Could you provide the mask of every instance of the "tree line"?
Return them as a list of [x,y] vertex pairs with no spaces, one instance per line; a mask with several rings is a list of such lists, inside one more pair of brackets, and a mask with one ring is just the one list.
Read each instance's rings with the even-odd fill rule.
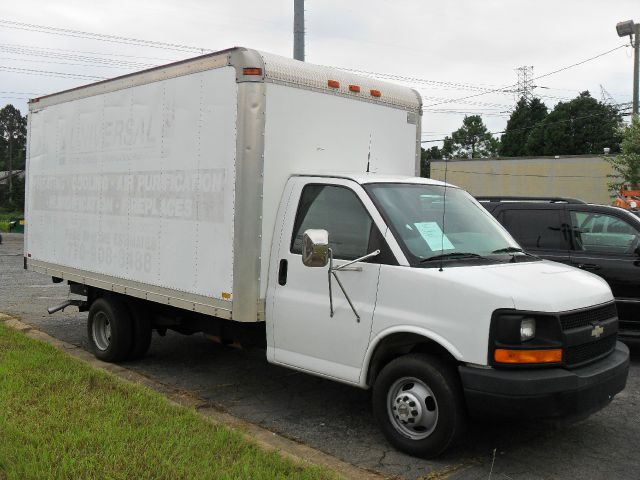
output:
[[443,140],[442,147],[435,146],[422,150],[422,176],[428,175],[430,160],[458,158],[485,158],[498,157],[602,154],[605,148],[609,148],[610,153],[619,153],[623,134],[622,116],[616,107],[600,102],[585,91],[570,101],[558,103],[550,112],[545,104],[539,98],[533,98],[530,102],[523,98],[519,100],[510,116],[504,131],[499,139],[489,132],[480,115],[465,116],[461,127]]
[[[22,115],[20,111],[12,105],[8,104],[0,110],[0,171],[19,171],[25,169],[26,149],[27,123],[27,117]],[[24,203],[24,179],[14,175],[11,184],[11,192],[8,183],[0,188],[0,211],[22,210]]]

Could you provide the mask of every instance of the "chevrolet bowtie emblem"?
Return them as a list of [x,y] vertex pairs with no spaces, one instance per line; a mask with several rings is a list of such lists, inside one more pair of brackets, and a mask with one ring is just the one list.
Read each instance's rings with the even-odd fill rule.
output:
[[604,328],[602,326],[598,325],[592,329],[591,334],[592,337],[599,338],[602,334],[604,332]]

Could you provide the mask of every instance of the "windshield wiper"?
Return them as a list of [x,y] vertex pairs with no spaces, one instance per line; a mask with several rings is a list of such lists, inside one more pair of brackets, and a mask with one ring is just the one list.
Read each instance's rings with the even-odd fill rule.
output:
[[[510,254],[520,253],[526,256],[534,258],[540,258],[535,255],[529,253],[518,247],[509,246],[511,247],[507,247],[495,250],[490,253],[495,254],[499,254],[503,253]],[[512,255],[511,262],[516,262],[516,255]]]
[[509,253],[525,253],[523,249],[516,247],[511,246],[499,249],[498,249],[491,252],[492,254]]
[[454,258],[475,258],[482,259],[486,258],[476,253],[468,252],[448,252],[450,253],[445,253],[420,260],[420,263],[424,263],[430,261],[441,259]]

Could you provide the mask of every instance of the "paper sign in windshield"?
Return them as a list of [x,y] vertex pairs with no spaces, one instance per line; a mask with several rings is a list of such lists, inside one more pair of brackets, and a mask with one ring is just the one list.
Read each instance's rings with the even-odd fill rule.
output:
[[429,247],[432,251],[441,250],[448,250],[455,249],[454,245],[450,241],[443,233],[437,222],[419,222],[414,224],[420,234],[427,243]]

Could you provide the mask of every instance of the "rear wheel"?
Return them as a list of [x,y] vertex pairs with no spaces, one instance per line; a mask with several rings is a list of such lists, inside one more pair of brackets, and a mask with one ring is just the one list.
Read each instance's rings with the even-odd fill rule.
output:
[[133,301],[128,304],[132,320],[132,345],[130,353],[127,358],[132,360],[140,358],[146,355],[150,345],[152,334],[150,315],[144,305],[138,302]]
[[87,326],[90,349],[99,360],[110,362],[116,362],[125,359],[131,351],[132,343],[132,324],[131,317],[125,303],[116,297],[103,297],[97,299],[93,302],[89,311]]
[[373,410],[383,432],[390,443],[400,450],[412,455],[422,457],[433,457],[442,453],[460,437],[465,425],[465,414],[459,378],[455,369],[446,362],[434,356],[423,354],[409,354],[392,361],[382,369],[374,385],[373,392]]

